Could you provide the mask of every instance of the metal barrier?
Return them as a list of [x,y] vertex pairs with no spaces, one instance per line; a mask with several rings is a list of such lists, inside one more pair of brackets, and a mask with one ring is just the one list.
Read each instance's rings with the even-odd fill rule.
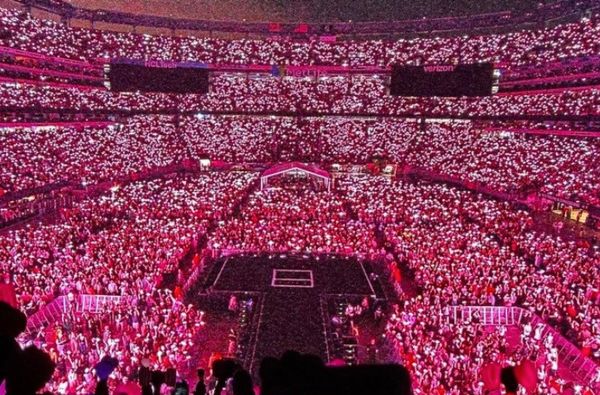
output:
[[471,323],[475,320],[479,320],[478,324],[485,325],[509,325],[516,326],[521,325],[522,319],[530,312],[518,307],[475,306],[453,306],[445,308],[443,314],[448,317],[447,322],[452,324]]
[[110,311],[113,307],[130,302],[131,297],[127,296],[97,295],[77,295],[70,301],[67,296],[59,296],[50,303],[43,307],[28,318],[26,332],[30,333],[38,331],[47,325],[54,322],[59,322],[64,314],[71,311],[80,313],[83,312],[100,313]]
[[101,313],[106,311],[110,311],[114,307],[119,306],[130,301],[132,297],[126,296],[98,295],[80,295],[78,301],[77,312],[82,312]]
[[26,331],[29,333],[37,331],[50,323],[55,322],[60,319],[60,318],[67,308],[67,298],[64,296],[60,296],[39,310],[34,314],[28,317],[27,326]]
[[444,308],[442,313],[446,318],[446,322],[452,324],[473,323],[476,321],[482,325],[502,325],[519,326],[524,323],[524,319],[528,319],[533,327],[543,325],[542,338],[546,338],[551,334],[553,346],[557,348],[560,363],[565,367],[582,383],[593,386],[596,390],[600,389],[600,383],[592,383],[597,374],[600,374],[600,367],[591,359],[583,355],[579,349],[538,316],[528,310],[518,307],[476,306],[453,306]]

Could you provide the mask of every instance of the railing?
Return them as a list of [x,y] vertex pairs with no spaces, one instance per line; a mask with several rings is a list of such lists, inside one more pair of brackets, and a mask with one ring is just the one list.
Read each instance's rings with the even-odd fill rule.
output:
[[516,134],[546,135],[553,135],[567,137],[600,137],[600,131],[586,130],[566,130],[552,129],[518,128],[514,128],[506,127],[508,128],[496,127],[488,127],[483,130],[489,132],[508,132]]
[[27,326],[26,330],[30,333],[38,330],[50,323],[57,321],[67,309],[68,304],[66,296],[60,296],[39,310],[34,314],[28,317]]
[[479,323],[483,325],[505,325],[516,326],[521,325],[524,314],[529,312],[521,308],[515,307],[476,306],[453,306],[444,308],[444,315],[447,317],[448,323],[457,324],[471,322],[475,319],[479,319]]
[[[570,70],[581,70],[587,67],[592,66],[600,65],[600,56],[587,56],[581,57],[546,63],[542,66],[538,65],[529,65],[516,67],[504,71],[502,75],[502,79],[511,83],[518,80],[528,80],[534,78],[539,75],[547,75],[553,72],[558,75],[569,75],[574,73]],[[503,69],[509,65],[507,64],[500,64],[499,67]]]
[[96,69],[101,70],[101,66],[97,65],[84,61],[70,59],[47,55],[29,51],[14,48],[5,46],[0,46],[0,53],[6,53],[15,56],[20,56],[24,57],[37,59],[46,62],[59,64],[69,66],[81,68],[92,69]]
[[[575,82],[581,79],[596,79],[600,78],[600,72],[596,71],[593,72],[561,75],[557,76],[545,77],[541,77],[518,80],[505,81],[500,83],[500,89],[508,88],[516,86],[541,85],[562,82]],[[587,86],[592,84],[588,83],[583,85]]]
[[41,86],[46,86],[62,88],[73,88],[86,91],[95,90],[100,90],[104,91],[107,89],[102,85],[97,85],[97,86],[72,83],[66,83],[51,81],[34,80],[25,78],[18,78],[14,77],[0,76],[0,83],[23,84]]
[[77,308],[76,312],[81,312],[100,313],[108,311],[117,306],[121,306],[122,304],[130,302],[131,297],[127,296],[99,295],[80,295],[78,299]]
[[10,201],[20,199],[28,196],[39,195],[51,192],[63,188],[72,187],[76,184],[66,181],[60,181],[55,183],[49,184],[39,187],[15,191],[8,192],[0,197],[0,204],[6,203]]
[[67,312],[72,311],[80,313],[82,312],[99,313],[110,311],[113,307],[121,305],[130,301],[131,297],[127,296],[99,295],[77,295],[73,300],[69,300],[67,296],[59,296],[50,303],[43,307],[28,318],[26,332],[31,333],[38,331],[45,326],[51,323],[60,321],[63,315]]
[[518,307],[474,306],[452,306],[444,309],[442,314],[446,317],[447,322],[452,324],[473,323],[474,318],[480,325],[505,325],[518,326],[522,324],[525,317],[534,328],[539,325],[543,325],[542,337],[546,338],[551,334],[553,346],[557,348],[560,362],[582,383],[593,386],[595,385],[595,389],[600,389],[600,383],[591,383],[595,376],[600,371],[600,367],[591,359],[583,355],[580,350],[553,328],[538,316],[528,310]]

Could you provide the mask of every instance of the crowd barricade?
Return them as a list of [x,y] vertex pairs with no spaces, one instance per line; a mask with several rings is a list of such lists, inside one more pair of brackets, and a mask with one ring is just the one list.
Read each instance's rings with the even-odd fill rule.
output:
[[83,313],[84,312],[99,313],[111,310],[112,306],[117,306],[130,301],[131,297],[127,296],[101,295],[77,295],[70,299],[68,296],[59,296],[32,315],[28,317],[26,332],[31,333],[35,332],[54,322],[59,322],[64,313],[71,312]]
[[49,324],[58,320],[67,309],[68,301],[66,296],[59,296],[51,302],[40,309],[28,318],[26,332],[31,333],[37,331]]
[[127,296],[101,295],[80,295],[76,303],[77,312],[83,312],[100,313],[109,310],[114,306],[122,305],[123,303],[127,303],[132,298]]
[[[560,363],[565,367],[579,380],[583,383],[593,385],[592,381],[599,373],[600,367],[591,359],[583,355],[579,349],[538,316],[528,310],[518,307],[478,306],[451,306],[445,308],[442,313],[446,317],[446,322],[451,324],[474,323],[474,319],[479,325],[490,326],[498,325],[517,326],[524,324],[527,319],[534,328],[539,324],[543,325],[542,339],[551,335],[553,346],[557,348]],[[595,383],[596,389],[600,389],[600,383]]]

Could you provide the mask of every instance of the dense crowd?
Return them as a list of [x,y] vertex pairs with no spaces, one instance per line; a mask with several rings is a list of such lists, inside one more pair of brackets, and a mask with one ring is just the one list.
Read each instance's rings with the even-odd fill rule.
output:
[[193,157],[198,159],[205,158],[233,163],[267,163],[276,161],[275,150],[278,143],[278,136],[289,131],[293,134],[297,131],[294,120],[287,118],[254,117],[232,116],[202,115],[200,116],[182,118],[181,129],[183,138],[190,149]]
[[218,174],[134,183],[120,189],[114,188],[110,195],[82,202],[62,212],[62,221],[39,226],[29,225],[0,236],[0,253],[3,273],[11,278],[16,287],[20,303],[30,314],[58,295],[65,295],[69,293],[125,295],[131,292],[149,292],[161,284],[162,274],[176,271],[180,260],[206,230],[210,221],[225,218],[254,178],[253,174]]
[[388,156],[395,159],[400,158],[414,142],[419,126],[417,120],[410,119],[390,118],[280,117],[203,115],[198,117],[183,117],[181,129],[194,158],[206,157],[233,163],[256,162],[261,163],[293,161],[297,160],[320,163],[369,163],[374,156]]
[[173,290],[162,289],[165,274],[177,273],[181,261],[213,222],[228,217],[256,176],[251,173],[217,173],[197,176],[186,176],[135,183],[115,189],[108,195],[84,201],[62,212],[60,222],[35,226],[29,225],[0,236],[0,266],[4,281],[8,280],[16,289],[19,305],[31,315],[59,295],[73,296],[80,294],[128,296],[123,307],[92,316],[72,315],[39,331],[35,338],[60,364],[54,385],[77,387],[91,385],[91,367],[105,355],[118,355],[121,368],[116,378],[131,377],[141,358],[149,358],[155,368],[177,367],[182,372],[195,366],[181,366],[190,360],[194,334],[199,328],[199,311],[182,305],[182,284],[177,284]]
[[123,124],[117,124],[104,127],[84,127],[56,126],[24,128],[10,128],[0,129],[0,139],[4,142],[0,146],[0,188],[5,191],[23,190],[63,181],[69,181],[79,184],[88,184],[104,180],[111,180],[144,170],[158,168],[180,162],[185,156],[185,150],[176,133],[175,126],[170,116],[138,116],[127,119]]
[[56,22],[34,18],[27,13],[2,8],[0,16],[0,29],[9,33],[1,40],[2,45],[49,55],[76,59],[93,60],[101,58],[123,58],[165,60],[185,60],[218,64],[290,64],[347,65],[352,66],[429,63],[470,63],[482,61],[500,62],[512,65],[542,63],[598,53],[597,39],[599,26],[597,17],[542,30],[529,30],[512,33],[481,36],[462,36],[445,38],[403,39],[392,41],[374,40],[327,43],[315,39],[303,42],[282,39],[276,40],[224,40],[211,38],[155,36],[130,33],[120,33],[90,29],[70,28]]
[[[386,257],[401,303],[388,318],[386,332],[400,361],[412,371],[417,394],[482,394],[481,368],[492,361],[513,364],[532,357],[538,374],[537,394],[561,392],[555,348],[535,331],[520,332],[520,342],[509,342],[506,327],[491,331],[474,323],[461,326],[447,324],[438,313],[450,305],[519,306],[534,312],[593,359],[600,360],[600,248],[586,241],[567,239],[536,227],[531,214],[506,202],[494,201],[469,191],[443,185],[367,176],[338,177],[331,192],[314,179],[283,175],[264,190],[252,190],[258,174],[229,172],[174,176],[120,185],[126,177],[191,159],[264,164],[297,160],[322,164],[367,164],[378,158],[398,165],[399,176],[421,169],[510,193],[539,192],[600,206],[600,146],[597,139],[518,133],[527,129],[597,131],[600,126],[588,116],[600,116],[600,88],[472,98],[408,98],[388,95],[388,78],[375,75],[261,78],[235,74],[214,74],[209,95],[175,95],[155,93],[114,93],[103,89],[54,84],[5,82],[0,84],[0,108],[9,119],[11,111],[93,113],[183,112],[187,115],[136,115],[107,126],[8,127],[0,130],[0,195],[65,181],[84,186],[110,180],[114,186],[103,196],[80,201],[38,225],[27,224],[0,234],[0,281],[14,284],[20,306],[31,315],[60,295],[120,295],[126,302],[101,313],[70,311],[58,320],[34,331],[29,339],[51,354],[59,369],[49,388],[58,394],[89,393],[96,383],[91,367],[105,355],[116,355],[120,363],[112,384],[123,383],[132,378],[136,367],[146,358],[154,370],[172,367],[189,374],[203,315],[196,307],[183,305],[181,261],[207,239],[206,252],[288,252]],[[498,35],[361,41],[224,40],[212,38],[154,36],[67,27],[16,11],[0,9],[0,45],[53,56],[90,61],[121,57],[145,60],[185,60],[218,64],[385,66],[396,64],[433,64],[490,61],[509,69],[598,54],[599,16],[552,28]],[[398,278],[400,267],[414,273],[416,296],[404,291]],[[573,121],[512,120],[524,116],[571,116]],[[493,121],[423,120],[430,117],[501,118]],[[13,207],[0,206],[1,219],[14,219]],[[166,274],[174,274],[175,284],[165,287]],[[521,75],[538,78],[536,71],[522,70]],[[573,60],[575,72],[589,71]]]
[[114,303],[106,307],[104,311],[80,312],[73,306],[56,322],[50,324],[31,336],[28,340],[48,353],[57,366],[54,376],[47,388],[55,394],[92,394],[97,384],[97,378],[93,367],[106,356],[116,357],[118,361],[117,369],[111,374],[110,385],[116,393],[127,388],[127,384],[137,381],[139,367],[146,364],[153,370],[165,371],[170,368],[175,368],[181,378],[193,377],[192,373],[196,367],[195,355],[201,344],[197,344],[198,334],[205,324],[202,312],[192,305],[185,305],[167,290],[156,290]]
[[10,111],[25,111],[58,110],[74,112],[104,112],[131,113],[164,111],[171,112],[178,110],[184,113],[232,113],[274,115],[355,115],[388,116],[482,117],[563,116],[567,115],[580,117],[600,115],[600,89],[592,87],[581,90],[565,90],[557,92],[536,92],[517,95],[451,98],[433,97],[425,98],[392,96],[387,93],[386,83],[379,77],[330,77],[317,80],[292,77],[283,78],[269,77],[248,80],[243,77],[216,77],[213,91],[205,95],[188,94],[179,96],[161,93],[117,93],[98,88],[84,88],[73,86],[44,85],[25,83],[0,83],[1,110]]
[[468,182],[482,184],[497,190],[520,193],[528,191],[538,191],[562,198],[573,199],[595,205],[600,204],[600,161],[600,147],[596,138],[575,138],[552,136],[537,136],[511,132],[511,130],[526,130],[541,127],[534,122],[510,121],[491,123],[463,121],[425,121],[398,118],[276,117],[202,115],[204,116],[184,118],[182,129],[194,157],[204,157],[233,163],[250,162],[270,162],[298,160],[327,164],[336,163],[368,163],[378,156],[404,166],[415,167],[458,178]]
[[[600,359],[600,288],[599,277],[600,250],[584,241],[570,241],[535,229],[529,213],[512,207],[509,203],[493,201],[473,193],[444,185],[396,182],[384,177],[360,176],[337,179],[339,189],[331,196],[321,197],[304,181],[304,189],[282,185],[252,195],[238,217],[230,220],[211,237],[210,247],[225,250],[360,253],[356,246],[333,230],[342,218],[353,218],[352,222],[361,227],[348,234],[369,234],[360,244],[373,246],[371,254],[380,251],[375,236],[376,227],[382,228],[386,240],[394,254],[389,256],[391,266],[404,265],[412,270],[419,290],[417,297],[401,293],[404,306],[389,318],[387,332],[397,347],[398,356],[412,371],[418,393],[483,393],[482,367],[492,362],[515,365],[532,358],[538,380],[536,392],[546,394],[562,391],[568,383],[558,371],[557,350],[548,338],[535,337],[531,329],[521,336],[521,341],[509,341],[505,327],[490,335],[489,329],[477,325],[457,327],[442,322],[441,313],[446,306],[464,305],[520,306],[530,310],[555,327],[566,337],[578,345],[584,355]],[[340,242],[348,248],[322,248],[323,234],[334,247]]]
[[518,328],[507,326],[487,327],[476,322],[462,323],[457,325],[446,323],[441,315],[431,314],[430,306],[420,300],[408,302],[391,315],[386,326],[386,335],[390,342],[396,349],[398,361],[408,368],[414,381],[415,394],[458,395],[467,393],[477,395],[482,395],[497,387],[498,383],[489,372],[494,370],[497,366],[512,366],[521,371],[528,368],[536,377],[529,380],[527,391],[541,395],[564,393],[563,390],[578,388],[579,394],[592,394],[589,387],[574,385],[561,377],[556,349],[546,337],[541,335],[537,327],[534,333],[527,325]]
[[243,76],[228,75],[214,78],[210,95],[187,95],[182,98],[184,108],[215,112],[272,113],[330,114],[349,115],[355,114],[401,116],[416,116],[499,117],[505,116],[518,117],[524,116],[591,115],[599,115],[600,91],[592,87],[582,90],[530,93],[518,95],[500,95],[481,97],[406,97],[392,96],[388,94],[388,83],[380,76],[328,76],[317,79],[292,77],[247,79]]
[[456,176],[466,181],[484,184],[499,190],[512,191],[521,191],[530,188],[561,198],[574,199],[596,205],[600,204],[600,145],[596,138],[571,138],[560,136],[534,136],[517,133],[510,133],[510,128],[491,131],[474,127],[472,123],[457,121],[429,122],[424,133],[416,132],[414,137],[422,143],[411,152],[407,160],[410,164],[447,175]]
[[[334,253],[367,257],[383,256],[382,241],[389,247],[387,257],[391,267],[406,266],[414,272],[418,296],[405,295],[399,287],[402,306],[389,320],[387,334],[397,346],[397,356],[411,369],[420,393],[458,393],[482,391],[479,378],[482,365],[493,360],[516,363],[525,357],[535,356],[540,376],[538,391],[544,394],[563,384],[553,366],[554,350],[536,338],[518,345],[506,345],[505,333],[491,333],[477,326],[454,327],[441,322],[439,312],[449,305],[493,305],[525,307],[544,319],[581,348],[585,355],[600,359],[600,272],[600,250],[584,241],[571,241],[537,230],[529,213],[467,191],[438,184],[410,183],[373,176],[338,177],[336,190],[327,193],[317,181],[298,176],[285,176],[272,182],[269,189],[253,192],[243,200],[256,176],[251,173],[216,173],[129,184],[97,199],[84,201],[62,212],[62,223],[25,227],[0,237],[0,261],[17,289],[20,304],[31,314],[58,295],[94,294],[134,296],[137,301],[125,310],[116,309],[112,314],[63,316],[63,321],[47,327],[37,334],[36,341],[58,359],[60,369],[52,388],[88,388],[94,379],[85,367],[105,354],[121,348],[123,361],[115,378],[117,383],[131,375],[131,367],[142,358],[149,358],[158,367],[177,366],[180,371],[191,368],[195,332],[202,326],[200,314],[181,304],[181,289],[161,290],[162,274],[176,271],[182,257],[214,221],[217,226],[208,236],[207,249],[220,252],[251,251]],[[162,342],[153,340],[161,327],[168,332],[179,327],[175,349],[170,349]],[[156,316],[140,333],[140,315]],[[245,199],[238,212],[232,208]]]
[[516,120],[496,120],[477,123],[477,127],[488,128],[494,130],[502,128],[509,131],[512,130],[526,130],[551,131],[600,131],[600,121],[588,120],[577,121],[555,120],[532,121],[530,120]]
[[101,112],[105,111],[120,112],[153,111],[160,110],[173,110],[175,101],[172,95],[156,93],[117,93],[101,88],[92,88],[73,85],[59,85],[50,83],[42,84],[35,84],[29,81],[25,83],[4,82],[0,84],[1,109],[6,111],[13,110],[27,110],[31,112],[50,109],[55,110],[75,112]]
[[239,216],[228,220],[224,225],[217,228],[210,238],[208,248],[221,251],[272,252],[285,252],[374,256],[380,253],[374,237],[373,226],[352,219],[343,204],[342,200],[331,192],[317,190],[309,179],[300,179],[252,193],[243,207]]
[[[2,139],[7,142],[0,150],[0,188],[5,192],[27,189],[63,181],[87,184],[178,163],[187,157],[235,163],[271,163],[297,160],[326,164],[365,164],[382,157],[407,169],[418,168],[511,193],[540,192],[593,205],[600,205],[599,168],[600,148],[595,138],[530,135],[513,131],[543,128],[562,128],[574,125],[569,122],[550,124],[527,121],[480,122],[462,121],[425,121],[401,118],[319,117],[285,117],[200,114],[196,116],[181,116],[179,130],[173,116],[135,116],[113,126],[76,128],[72,127],[9,128],[0,130]],[[589,123],[579,127],[594,127]]]
[[600,357],[600,332],[598,332],[600,316],[600,284],[597,279],[600,259],[600,249],[584,241],[568,241],[554,235],[533,230],[533,219],[527,212],[512,208],[508,203],[489,200],[473,193],[437,184],[415,184],[389,181],[382,177],[365,177],[343,180],[339,183],[356,209],[358,217],[364,221],[385,224],[385,236],[395,255],[394,265],[399,263],[413,270],[421,292],[420,299],[432,308],[459,304],[518,306],[528,308],[558,328],[566,336],[576,342],[589,355]]
[[12,54],[0,53],[0,78],[5,79],[31,79],[32,81],[62,83],[73,83],[88,86],[96,86],[101,87],[104,81],[101,67],[87,67],[71,65],[64,62],[29,58],[22,56],[16,56]]

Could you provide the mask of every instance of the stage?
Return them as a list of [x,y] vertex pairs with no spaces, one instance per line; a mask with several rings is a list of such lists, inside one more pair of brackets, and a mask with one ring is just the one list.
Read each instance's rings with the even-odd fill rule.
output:
[[211,294],[237,295],[241,298],[251,295],[254,300],[254,312],[256,319],[250,330],[252,339],[246,350],[245,360],[248,368],[254,372],[258,369],[258,362],[267,356],[278,357],[287,350],[316,354],[325,360],[329,359],[325,332],[330,320],[325,301],[330,296],[364,297],[375,294],[369,276],[362,263],[354,258],[331,256],[320,256],[276,254],[261,254],[259,255],[240,255],[219,259],[213,269],[217,274],[209,289]]

